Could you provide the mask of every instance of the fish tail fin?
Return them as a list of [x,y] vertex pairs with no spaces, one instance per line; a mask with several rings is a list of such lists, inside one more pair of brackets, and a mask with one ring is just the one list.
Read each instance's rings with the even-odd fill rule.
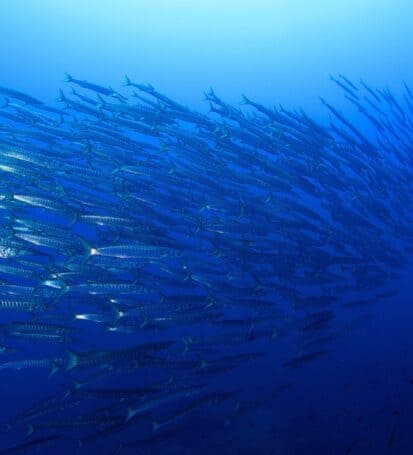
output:
[[210,100],[211,101],[215,99],[215,95],[214,91],[212,87],[210,87],[209,91],[204,93],[205,97],[206,100]]
[[90,257],[98,254],[97,250],[88,243],[85,239],[81,238],[79,238],[80,241],[85,251],[85,253],[82,259],[82,265],[86,263],[89,259]]
[[102,110],[105,105],[106,102],[105,101],[103,97],[99,94],[97,94],[97,99],[98,97],[99,103],[95,106],[99,109]]
[[73,383],[75,391],[76,390],[78,390],[83,387],[85,383],[83,382],[81,382],[77,380],[76,379]]
[[189,351],[189,347],[191,343],[192,342],[190,337],[189,336],[185,336],[181,338],[184,344],[184,347],[183,354],[185,354]]
[[125,86],[129,86],[131,85],[131,81],[127,75],[124,76],[124,81],[122,85]]
[[212,306],[216,305],[217,301],[215,297],[210,292],[209,294],[206,298],[205,304],[206,303],[205,309],[211,308]]
[[72,82],[73,80],[73,78],[66,72],[64,73],[64,77],[63,81],[66,82]]
[[140,328],[143,328],[147,326],[150,322],[150,318],[145,314],[143,315],[144,319],[141,325],[140,324]]
[[59,102],[65,102],[66,100],[66,98],[62,90],[60,88],[59,90],[59,94],[56,100]]
[[109,305],[114,315],[114,323],[118,322],[125,314],[125,312],[116,305],[113,303],[109,303]]
[[77,211],[73,211],[71,214],[71,226],[73,226],[78,221],[79,213]]
[[210,108],[210,112],[211,112],[221,115],[222,113],[222,111],[214,106],[212,102],[209,103]]
[[24,437],[27,438],[33,434],[34,432],[34,427],[32,423],[28,423],[27,425],[27,429]]
[[125,423],[129,422],[135,415],[135,411],[131,408],[129,407],[127,410],[127,414],[125,418]]
[[57,371],[58,373],[59,368],[58,364],[54,361],[52,361],[51,368],[51,370],[49,374],[49,377],[53,376]]
[[155,432],[159,429],[161,425],[160,424],[159,422],[155,421],[153,421],[152,424],[152,431]]
[[79,356],[74,352],[70,350],[68,350],[66,351],[69,357],[66,369],[68,371],[74,368],[78,365],[79,361]]
[[243,93],[242,95],[241,104],[243,105],[247,105],[251,104],[251,102]]
[[195,225],[194,232],[196,233],[206,229],[207,227],[207,225],[204,219],[200,217],[195,217],[196,227]]

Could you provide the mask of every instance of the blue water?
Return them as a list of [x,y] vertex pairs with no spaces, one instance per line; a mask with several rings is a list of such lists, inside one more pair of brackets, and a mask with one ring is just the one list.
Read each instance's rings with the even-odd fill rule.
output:
[[[329,79],[329,75],[341,73],[356,81],[362,79],[374,87],[388,87],[396,94],[401,93],[403,80],[413,85],[413,8],[409,0],[328,1],[324,0],[200,1],[180,0],[97,0],[61,2],[51,0],[0,2],[0,85],[17,89],[54,104],[65,73],[118,90],[126,74],[134,81],[151,83],[161,92],[202,112],[209,112],[203,94],[211,87],[229,103],[238,104],[242,93],[266,105],[282,105],[292,109],[301,107],[318,120],[328,123],[329,116],[317,97],[322,96],[363,127],[363,121],[345,100],[342,93]],[[269,356],[231,371],[223,380],[225,388],[232,385],[245,391],[245,401],[261,398],[280,386],[281,391],[232,420],[229,408],[198,415],[192,428],[187,422],[189,435],[180,444],[168,446],[168,442],[148,453],[287,454],[413,454],[413,439],[410,428],[413,417],[413,344],[411,333],[413,285],[411,279],[413,268],[410,264],[393,282],[400,294],[375,305],[367,312],[355,309],[351,324],[345,315],[338,317],[337,327],[347,327],[330,345],[328,357],[292,370],[281,367],[300,341],[285,336],[273,343]],[[45,394],[67,387],[66,380],[59,376],[50,380],[48,370],[34,371],[29,381],[21,372],[0,372],[0,420],[5,422]],[[115,435],[107,442],[97,442],[93,448],[79,453],[111,453],[119,438]],[[67,445],[59,448],[60,453],[77,453],[77,440],[68,440]],[[0,433],[0,439],[10,444],[24,441],[24,430],[19,441],[10,438],[7,432]],[[96,347],[103,341],[95,337],[89,344]],[[43,448],[41,453],[56,453],[53,448]],[[364,124],[369,135],[371,127]]]
[[54,99],[65,71],[86,79],[117,87],[126,73],[133,79],[150,82],[161,91],[196,107],[202,107],[202,93],[212,87],[230,102],[238,102],[242,93],[274,105],[302,106],[313,111],[318,111],[317,96],[334,97],[338,93],[328,80],[328,74],[340,72],[355,80],[362,78],[379,87],[388,86],[397,90],[401,81],[412,79],[411,3],[407,0],[397,0],[391,3],[385,0],[344,1],[262,0],[252,4],[247,0],[202,0],[195,2],[188,0],[156,0],[149,2],[137,0],[101,0],[58,2],[51,0],[17,0],[0,5],[2,24],[0,32],[1,43],[2,83],[25,90],[47,100]]

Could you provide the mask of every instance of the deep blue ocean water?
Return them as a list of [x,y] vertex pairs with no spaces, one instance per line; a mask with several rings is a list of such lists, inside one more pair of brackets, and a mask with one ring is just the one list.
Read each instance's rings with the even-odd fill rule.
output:
[[[20,90],[55,106],[59,88],[66,88],[63,78],[66,72],[79,79],[119,89],[126,75],[134,81],[153,84],[157,90],[186,105],[205,113],[210,109],[203,94],[211,88],[226,102],[239,106],[242,93],[267,106],[283,106],[289,109],[302,108],[317,121],[328,125],[330,117],[318,97],[323,97],[345,114],[369,136],[375,132],[351,106],[328,75],[341,73],[357,82],[361,79],[376,88],[388,88],[396,95],[402,93],[403,81],[413,86],[413,7],[408,0],[384,1],[264,0],[260,1],[98,0],[81,1],[18,0],[0,3],[0,85]],[[413,438],[410,426],[413,416],[412,272],[413,266],[408,262],[388,286],[398,290],[398,294],[366,308],[344,309],[337,313],[333,323],[339,334],[330,343],[325,357],[293,369],[285,368],[283,364],[296,353],[301,341],[294,336],[281,336],[270,343],[256,344],[256,350],[268,349],[269,355],[238,367],[217,379],[219,388],[242,390],[246,410],[233,416],[231,404],[199,410],[190,419],[179,422],[175,437],[149,447],[137,449],[136,453],[235,454],[413,454]],[[40,398],[68,389],[68,380],[61,372],[49,378],[49,370],[0,371],[0,421],[6,423]],[[40,453],[112,453],[119,444],[119,435],[115,433],[89,446],[79,447],[76,437],[63,437],[63,444],[40,447]],[[118,349],[130,342],[130,337],[101,338],[92,323],[87,344],[91,348]],[[24,428],[19,432],[0,432],[1,448],[26,442]],[[48,345],[26,346],[25,357],[36,357],[42,348],[48,356]],[[134,441],[140,433],[132,426],[121,439]],[[171,331],[178,338],[185,335],[178,324]],[[143,338],[137,332],[132,342],[139,343]],[[65,434],[66,429],[56,429],[52,434]],[[106,386],[120,386],[113,378]],[[150,383],[157,380],[156,376],[144,377]],[[8,321],[0,313],[0,324]],[[68,410],[67,419],[75,418]]]

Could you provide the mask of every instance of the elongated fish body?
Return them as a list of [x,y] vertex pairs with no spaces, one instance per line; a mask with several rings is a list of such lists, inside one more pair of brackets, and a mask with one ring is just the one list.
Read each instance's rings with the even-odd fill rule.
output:
[[43,103],[35,98],[31,96],[16,90],[4,87],[0,87],[0,93],[4,96],[14,98],[24,102],[24,103],[34,105],[42,105]]
[[120,227],[127,228],[139,228],[139,224],[136,220],[126,218],[109,216],[91,215],[82,215],[78,217],[78,220],[83,222],[88,223],[96,224],[102,226]]
[[134,258],[157,259],[161,259],[167,257],[172,257],[178,253],[170,248],[156,246],[144,245],[120,245],[118,246],[111,246],[99,248],[93,250],[92,255],[98,255],[122,258]]
[[68,74],[66,72],[65,78],[65,82],[70,82],[75,84],[83,88],[88,89],[101,94],[106,95],[112,95],[115,93],[112,89],[103,87],[99,85],[85,81],[79,80],[72,77]]
[[123,283],[83,283],[85,284],[72,285],[67,288],[67,291],[70,292],[92,294],[105,294],[110,295],[134,293],[135,294],[143,294],[147,293],[147,289],[143,286],[135,284]]
[[40,301],[36,300],[15,298],[14,296],[0,296],[0,310],[10,310],[19,311],[36,312],[41,311],[45,308],[45,304]]
[[46,358],[47,359],[30,359],[18,361],[13,361],[0,364],[0,370],[16,370],[27,369],[38,368],[51,367],[52,361]]

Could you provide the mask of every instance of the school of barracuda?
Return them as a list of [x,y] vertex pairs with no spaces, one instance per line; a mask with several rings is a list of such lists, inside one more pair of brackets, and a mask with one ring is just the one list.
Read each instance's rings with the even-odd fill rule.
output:
[[[294,355],[283,359],[283,368],[295,368],[328,354],[329,343],[340,330],[333,324],[338,315],[369,307],[395,293],[389,284],[398,273],[413,245],[413,135],[413,95],[406,84],[402,100],[386,89],[377,91],[363,82],[355,84],[343,76],[331,77],[358,111],[359,128],[323,99],[331,123],[323,127],[301,111],[266,107],[243,96],[243,110],[223,102],[211,89],[206,95],[211,114],[198,113],[160,93],[150,85],[126,81],[119,91],[67,76],[58,107],[53,107],[17,90],[1,87],[0,132],[0,299],[1,323],[0,376],[10,369],[30,378],[34,370],[49,370],[51,383],[57,378],[65,387],[32,403],[4,424],[4,432],[15,435],[15,444],[1,449],[0,453],[18,453],[45,446],[63,438],[73,439],[88,454],[96,441],[110,438],[116,451],[134,451],[163,444],[193,424],[200,412],[221,412],[229,420],[248,408],[241,388],[223,389],[214,380],[277,349],[277,338],[290,335],[299,341]],[[129,386],[124,386],[121,378],[129,378]]]

